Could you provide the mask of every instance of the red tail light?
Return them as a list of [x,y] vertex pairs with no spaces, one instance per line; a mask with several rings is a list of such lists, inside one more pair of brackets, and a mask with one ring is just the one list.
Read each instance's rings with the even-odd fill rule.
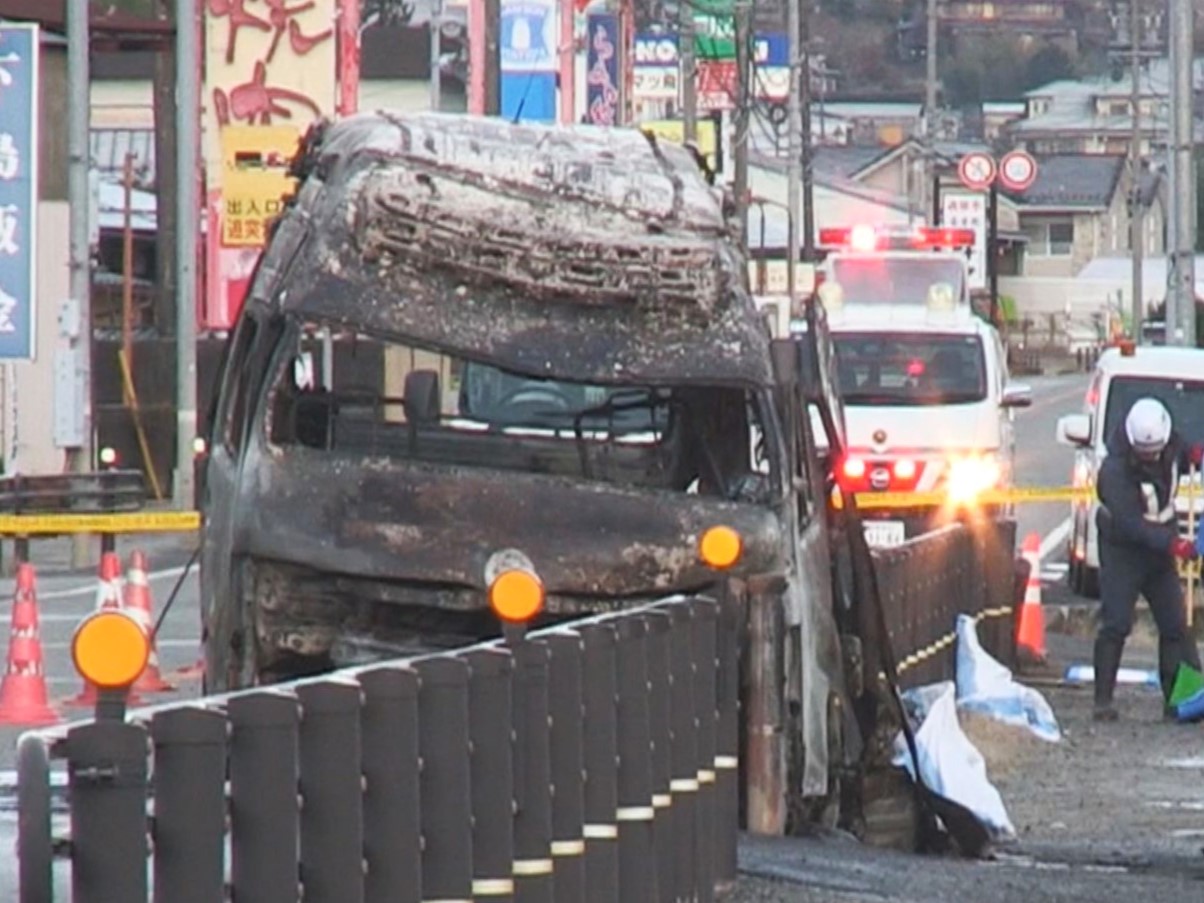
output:
[[851,480],[859,480],[865,477],[866,471],[866,461],[856,458],[850,458],[845,460],[842,470],[845,477]]
[[917,471],[916,463],[910,459],[901,459],[895,462],[893,469],[894,475],[897,479],[904,480],[911,480],[915,478]]

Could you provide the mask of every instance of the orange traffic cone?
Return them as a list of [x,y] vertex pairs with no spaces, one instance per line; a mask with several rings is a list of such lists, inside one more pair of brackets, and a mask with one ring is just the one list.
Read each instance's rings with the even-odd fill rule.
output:
[[1022,555],[1030,566],[1023,603],[1018,617],[1017,650],[1022,661],[1027,664],[1045,664],[1047,660],[1045,641],[1045,628],[1041,595],[1040,536],[1031,532],[1025,539],[1022,548]]
[[[122,609],[121,574],[120,560],[115,552],[105,552],[101,558],[96,610]],[[88,707],[95,706],[99,699],[97,688],[89,681],[85,679],[83,688],[77,696],[65,701],[66,705],[74,707]],[[127,700],[128,705],[139,705],[142,701],[131,688]]]
[[57,723],[60,717],[49,704],[43,664],[36,596],[36,574],[31,564],[21,563],[18,568],[6,673],[0,686],[0,723],[30,726],[39,726]]
[[134,551],[131,557],[127,575],[125,593],[125,610],[141,625],[144,632],[150,640],[149,658],[145,669],[131,688],[135,691],[154,693],[170,691],[176,688],[165,681],[161,675],[155,642],[151,595],[147,578],[147,559],[141,551]]

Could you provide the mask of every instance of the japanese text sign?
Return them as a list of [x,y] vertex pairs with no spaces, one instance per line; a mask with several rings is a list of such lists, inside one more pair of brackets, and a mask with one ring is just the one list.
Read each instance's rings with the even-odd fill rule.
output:
[[295,190],[295,180],[288,175],[289,162],[296,152],[299,138],[297,131],[289,126],[232,126],[222,130],[222,141],[224,162],[221,221],[221,244],[226,247],[261,247],[266,244],[270,223],[282,212],[284,196]]
[[975,231],[975,242],[969,262],[969,272],[968,285],[973,290],[981,290],[987,287],[987,260],[986,256],[987,236],[987,199],[980,193],[946,192],[942,194],[941,225],[945,227],[971,229]]
[[39,31],[36,25],[28,24],[0,25],[0,360],[33,359],[36,316],[36,282],[37,144]]

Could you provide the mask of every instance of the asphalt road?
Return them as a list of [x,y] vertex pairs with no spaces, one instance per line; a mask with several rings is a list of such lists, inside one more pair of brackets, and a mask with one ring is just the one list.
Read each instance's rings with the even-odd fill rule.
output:
[[[883,858],[875,851],[859,850],[854,857],[844,845],[814,847],[801,840],[785,839],[766,849],[751,843],[744,848],[744,864],[785,883],[744,880],[737,900],[940,899],[943,886],[958,887],[960,882],[980,880],[981,871],[954,872],[932,884],[933,896],[892,896],[898,882],[888,876],[902,863],[915,862],[906,868],[927,872],[932,870],[920,860]],[[1086,385],[1085,376],[1032,378],[1034,405],[1017,413],[1017,484],[1023,486],[1067,485],[1072,463],[1071,451],[1055,443],[1054,430],[1058,416],[1078,410]],[[49,694],[67,720],[85,716],[86,712],[68,704],[82,687],[70,660],[70,638],[78,622],[95,606],[96,578],[87,574],[65,574],[52,565],[38,582],[42,637]],[[144,699],[154,704],[199,693],[199,677],[179,672],[195,664],[199,655],[199,617],[196,573],[192,571],[185,579],[162,624],[157,643],[162,672],[178,689]],[[1065,544],[1058,534],[1069,513],[1069,503],[1026,504],[1017,512],[1021,536],[1034,532],[1042,538],[1046,554],[1043,563],[1044,576],[1052,585],[1064,574]],[[24,728],[0,726],[0,850],[15,848],[16,815],[12,795],[15,745]],[[161,544],[149,550],[154,614],[160,615],[182,572],[188,553],[177,545]],[[15,899],[17,883],[14,857],[0,856],[0,900]],[[1005,868],[1007,886],[1020,886],[1037,871],[1023,863]],[[1109,882],[1081,878],[1073,885],[1088,895],[1061,899],[1106,899],[1095,892]],[[62,863],[56,883],[65,901],[69,879]],[[12,599],[13,580],[0,579],[0,598]],[[137,546],[136,540],[122,540],[120,550],[124,555]],[[826,862],[826,867],[814,870],[799,867],[803,862]],[[797,884],[815,872],[810,888]],[[866,875],[881,875],[883,880],[869,880]],[[35,543],[34,556],[36,565],[40,547]],[[1038,895],[1024,899],[1055,899]]]

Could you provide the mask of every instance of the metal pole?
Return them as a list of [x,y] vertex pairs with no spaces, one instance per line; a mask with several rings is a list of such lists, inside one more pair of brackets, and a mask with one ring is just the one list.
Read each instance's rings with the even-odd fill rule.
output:
[[748,154],[749,113],[752,100],[753,76],[750,51],[751,31],[751,4],[746,0],[742,0],[735,5],[735,30],[737,69],[737,102],[733,124],[733,161],[734,165],[733,184],[740,244],[746,255],[748,251],[748,199],[749,187]]
[[[927,0],[926,15],[926,89],[924,124],[924,153],[925,159],[924,176],[921,186],[921,211],[926,206],[923,202],[923,195],[935,176],[935,152],[937,109],[937,77],[938,7],[937,0]],[[909,194],[908,209],[912,209],[911,199]]]
[[[1140,192],[1141,170],[1140,64],[1141,22],[1139,0],[1130,0],[1130,48],[1131,86],[1130,101],[1131,111],[1130,162],[1130,240],[1132,256],[1131,321],[1131,338],[1140,344],[1144,315],[1143,282],[1143,242],[1144,220]],[[1171,301],[1168,293],[1168,308]]]
[[433,0],[430,27],[430,101],[431,110],[437,112],[441,109],[441,48],[442,0]]
[[485,34],[484,45],[485,57],[483,65],[484,77],[484,116],[499,116],[501,111],[500,31],[501,4],[500,0],[484,0],[485,22]]
[[990,322],[995,326],[999,327],[998,308],[998,196],[997,181],[992,181],[989,192],[988,230],[987,247],[987,271],[989,287],[989,312]]
[[176,130],[179,144],[177,158],[177,307],[176,311],[177,369],[177,460],[174,484],[176,506],[182,509],[194,507],[194,445],[197,429],[196,342],[197,283],[196,258],[198,243],[198,212],[200,208],[198,185],[199,132],[200,128],[198,23],[196,0],[176,0],[176,77],[177,91]]
[[[123,170],[124,203],[123,216],[123,264],[122,269],[123,297],[122,312],[122,351],[132,378],[133,370],[132,339],[133,327],[133,240],[132,217],[133,167],[134,158],[132,153],[126,153]],[[130,387],[123,382],[123,400],[126,407],[130,407],[131,399]]]
[[811,112],[811,63],[810,0],[802,0],[800,7],[799,25],[800,31],[799,44],[801,53],[802,67],[799,83],[801,122],[801,181],[803,212],[802,259],[807,262],[815,261],[815,225],[813,195],[813,142]]
[[683,132],[685,143],[697,142],[697,96],[694,9],[694,5],[682,3],[679,7],[679,54],[681,71]]
[[[90,82],[89,61],[90,33],[88,0],[69,0],[66,10],[68,49],[68,163],[69,167],[68,200],[71,212],[69,242],[70,292],[78,310],[79,331],[75,341],[76,374],[83,388],[79,418],[81,425],[81,445],[68,451],[70,469],[77,473],[87,473],[93,466],[92,392],[91,366],[92,348],[92,323],[90,297],[89,176],[89,86]],[[78,534],[74,537],[72,560],[74,567],[85,567],[90,559],[88,535]]]
[[799,253],[798,219],[800,215],[801,173],[802,154],[801,145],[802,119],[800,91],[801,87],[800,4],[804,0],[788,0],[787,9],[788,15],[787,32],[791,73],[788,102],[787,216],[787,289],[792,315],[797,306],[797,272]]
[[1193,164],[1193,100],[1192,83],[1194,11],[1190,0],[1171,0],[1171,38],[1175,56],[1172,80],[1171,113],[1173,118],[1174,164],[1176,186],[1175,203],[1175,282],[1171,294],[1176,301],[1175,320],[1171,319],[1168,299],[1167,326],[1167,344],[1196,346],[1195,279],[1194,265],[1196,182]]

